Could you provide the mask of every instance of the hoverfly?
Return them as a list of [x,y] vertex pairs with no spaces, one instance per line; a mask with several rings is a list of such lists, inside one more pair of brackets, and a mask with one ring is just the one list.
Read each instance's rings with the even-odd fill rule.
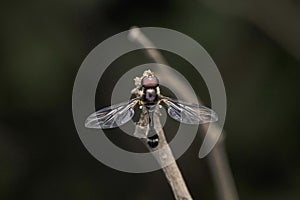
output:
[[[95,112],[88,117],[85,122],[85,127],[89,128],[104,129],[108,129],[117,127],[123,125],[133,118],[134,114],[134,107],[139,104],[141,108],[145,108],[147,110],[149,118],[149,131],[154,131],[153,116],[156,106],[162,103],[168,107],[167,111],[170,117],[179,122],[187,124],[201,124],[218,121],[218,117],[216,113],[212,110],[206,107],[201,105],[184,102],[179,100],[175,100],[164,96],[160,94],[159,81],[157,77],[150,70],[146,70],[140,80],[139,84],[136,84],[137,86],[135,94],[136,94],[136,98],[131,99],[131,100],[107,107],[106,107]],[[159,135],[155,134],[151,136],[147,136],[147,142],[150,147],[153,148],[157,147],[159,140],[158,136]]]

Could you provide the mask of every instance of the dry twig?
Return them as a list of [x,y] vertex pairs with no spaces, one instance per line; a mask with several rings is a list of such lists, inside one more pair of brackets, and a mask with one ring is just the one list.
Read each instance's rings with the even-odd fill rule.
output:
[[[238,200],[238,196],[228,161],[225,150],[224,143],[224,132],[221,137],[211,153],[208,156],[208,161],[212,172],[215,185],[218,192],[218,198],[224,200]],[[163,168],[163,170],[170,184],[176,199],[191,199],[190,195],[184,181],[179,169],[175,161],[170,149],[169,148],[170,152],[166,152],[170,159],[174,160],[172,164],[168,166]],[[130,32],[128,36],[130,40],[134,42],[138,45],[144,48],[147,56],[155,62],[158,63],[168,65],[168,64],[158,50],[151,48],[152,49],[146,48],[150,46],[154,47],[151,41],[141,32],[139,28],[133,27]],[[170,79],[176,86],[177,92],[180,93],[185,92],[186,99],[193,99],[193,95],[188,88],[176,78],[176,74],[166,68],[160,68],[157,73],[161,75],[166,79]],[[159,134],[161,145],[168,145],[167,143],[162,129],[160,129]],[[206,132],[206,125],[201,126],[203,132]],[[209,138],[215,136],[214,132],[210,132]],[[211,126],[214,126],[214,130],[220,129],[217,126],[212,124]],[[155,158],[161,163],[162,158]],[[160,124],[159,119],[155,122]],[[187,197],[180,195],[185,194]]]
[[[155,148],[151,148],[147,143],[148,128],[149,120],[148,111],[143,107],[142,113],[135,131],[134,135],[142,140],[148,149],[153,155],[161,166],[166,166],[163,167],[163,171],[171,187],[176,200],[192,200],[192,198],[185,183],[185,182],[177,165],[171,150],[168,144],[163,130],[161,124],[157,111],[154,111],[153,115],[154,125],[155,130],[159,137],[159,145]],[[138,96],[140,95],[138,90],[132,89],[132,93]],[[152,153],[158,149],[158,154]],[[138,77],[134,80],[137,81],[141,79]]]

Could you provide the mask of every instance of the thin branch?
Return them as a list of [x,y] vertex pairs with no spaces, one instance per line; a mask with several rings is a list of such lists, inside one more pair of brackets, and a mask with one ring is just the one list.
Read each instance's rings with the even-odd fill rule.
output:
[[[218,142],[209,156],[208,154],[208,159],[211,171],[212,171],[214,183],[218,192],[218,198],[224,200],[238,200],[238,196],[234,181],[225,151],[224,142],[224,132],[220,138]],[[144,47],[146,55],[150,57],[154,62],[164,64],[169,65],[157,49],[150,49],[146,47],[151,46],[155,47],[148,38],[141,32],[139,28],[133,27],[129,34],[129,39],[134,42],[138,45]],[[175,78],[178,76],[172,71],[168,70],[168,68],[160,68],[158,74],[162,75],[166,79],[170,79],[171,82],[176,85],[176,93],[184,93],[185,99],[189,100],[194,99],[193,96],[194,96],[190,90],[186,88],[185,84],[181,83],[179,78]],[[174,187],[173,179],[169,179],[172,174],[172,167],[168,168],[164,168],[164,172],[175,194]],[[178,171],[178,172],[184,184],[181,174],[174,159],[174,164]],[[218,128],[216,125],[212,124],[209,126],[214,126],[213,130],[217,130]],[[205,133],[207,127],[205,126],[200,126]],[[214,137],[214,132],[213,131],[207,136]],[[167,144],[164,145],[168,145],[166,141],[163,141]],[[166,136],[159,136],[164,138]],[[162,130],[162,135],[164,135],[163,132]],[[185,188],[186,187],[184,183]]]
[[[155,112],[154,114],[154,119],[155,129],[159,137],[159,143],[156,148],[152,148],[148,145],[146,140],[142,139],[143,143],[145,144],[149,151],[153,153],[155,151],[159,149],[162,151],[158,154],[153,154],[156,159],[161,166],[166,166],[162,168],[165,175],[172,189],[174,196],[176,200],[193,200],[189,192],[182,175],[177,165],[171,150],[168,144],[163,130],[161,124],[159,117]],[[142,113],[135,131],[134,135],[142,135],[147,136],[148,115],[146,110],[144,109]],[[168,163],[172,163],[168,165]]]

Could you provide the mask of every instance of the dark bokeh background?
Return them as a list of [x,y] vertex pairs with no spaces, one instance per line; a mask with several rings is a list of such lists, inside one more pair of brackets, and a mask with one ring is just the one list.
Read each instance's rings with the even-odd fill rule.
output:
[[[271,0],[238,1],[234,0],[165,1],[153,0],[146,4],[136,0],[118,0],[104,1],[86,0],[72,1],[68,0],[58,1],[49,0],[37,1],[2,1],[0,9],[1,30],[0,34],[1,48],[0,89],[0,199],[172,199],[172,193],[161,171],[144,174],[127,174],[106,167],[91,156],[84,147],[77,134],[73,123],[71,105],[72,87],[78,68],[85,57],[96,45],[110,36],[128,29],[133,25],[171,28],[189,35],[205,47],[216,63],[223,77],[228,97],[228,113],[225,128],[227,133],[226,142],[227,152],[239,194],[241,199],[285,199],[292,200],[300,198],[300,164],[299,160],[300,146],[299,120],[300,102],[299,86],[300,72],[300,8],[299,1]],[[194,199],[216,199],[215,189],[206,158],[199,160],[197,156],[201,141],[200,137],[178,161]],[[174,55],[166,55],[170,64],[190,78],[194,87],[205,90],[205,87],[197,85],[197,80],[191,79],[192,71]],[[115,63],[123,63],[127,66],[149,62],[140,51],[135,54],[125,56]],[[107,75],[115,82],[116,76],[108,70]],[[109,88],[105,98],[103,105],[109,102]],[[125,140],[124,146],[130,146],[130,140]],[[209,97],[204,95],[204,100],[209,103]],[[109,79],[105,83],[110,85]]]

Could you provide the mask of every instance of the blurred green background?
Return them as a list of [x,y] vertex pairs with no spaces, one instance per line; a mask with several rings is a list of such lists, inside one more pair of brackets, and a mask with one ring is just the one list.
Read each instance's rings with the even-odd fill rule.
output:
[[[227,93],[228,103],[228,111],[225,127],[227,152],[240,199],[285,199],[289,200],[300,199],[300,134],[298,130],[300,103],[299,85],[300,81],[300,1],[268,0],[241,1],[231,0],[224,2],[220,0],[178,1],[158,1],[118,0],[104,1],[86,0],[72,1],[68,0],[56,1],[51,0],[35,1],[2,1],[0,9],[1,22],[0,113],[0,199],[154,199],[173,199],[172,193],[161,171],[144,174],[128,174],[106,167],[91,156],[81,142],[73,124],[71,105],[72,89],[77,71],[86,55],[98,44],[107,38],[136,25],[140,27],[149,26],[170,28],[188,35],[196,40],[207,50],[218,66],[223,78]],[[194,199],[217,199],[216,191],[206,157],[201,160],[197,157],[201,142],[200,136],[178,162]],[[140,51],[121,58],[113,64],[117,66],[123,63],[127,66],[141,64],[149,61]],[[185,75],[189,79],[193,72],[178,58],[166,55],[170,64]],[[116,74],[112,67],[107,74],[110,79],[102,81],[109,85],[129,69],[123,68]],[[205,91],[204,100],[208,105],[209,101],[205,87],[197,85],[197,80],[191,79],[193,86]],[[108,105],[112,86],[103,94],[104,98],[100,105]],[[131,146],[130,139],[126,139],[122,146]],[[121,140],[117,137],[111,140]]]

